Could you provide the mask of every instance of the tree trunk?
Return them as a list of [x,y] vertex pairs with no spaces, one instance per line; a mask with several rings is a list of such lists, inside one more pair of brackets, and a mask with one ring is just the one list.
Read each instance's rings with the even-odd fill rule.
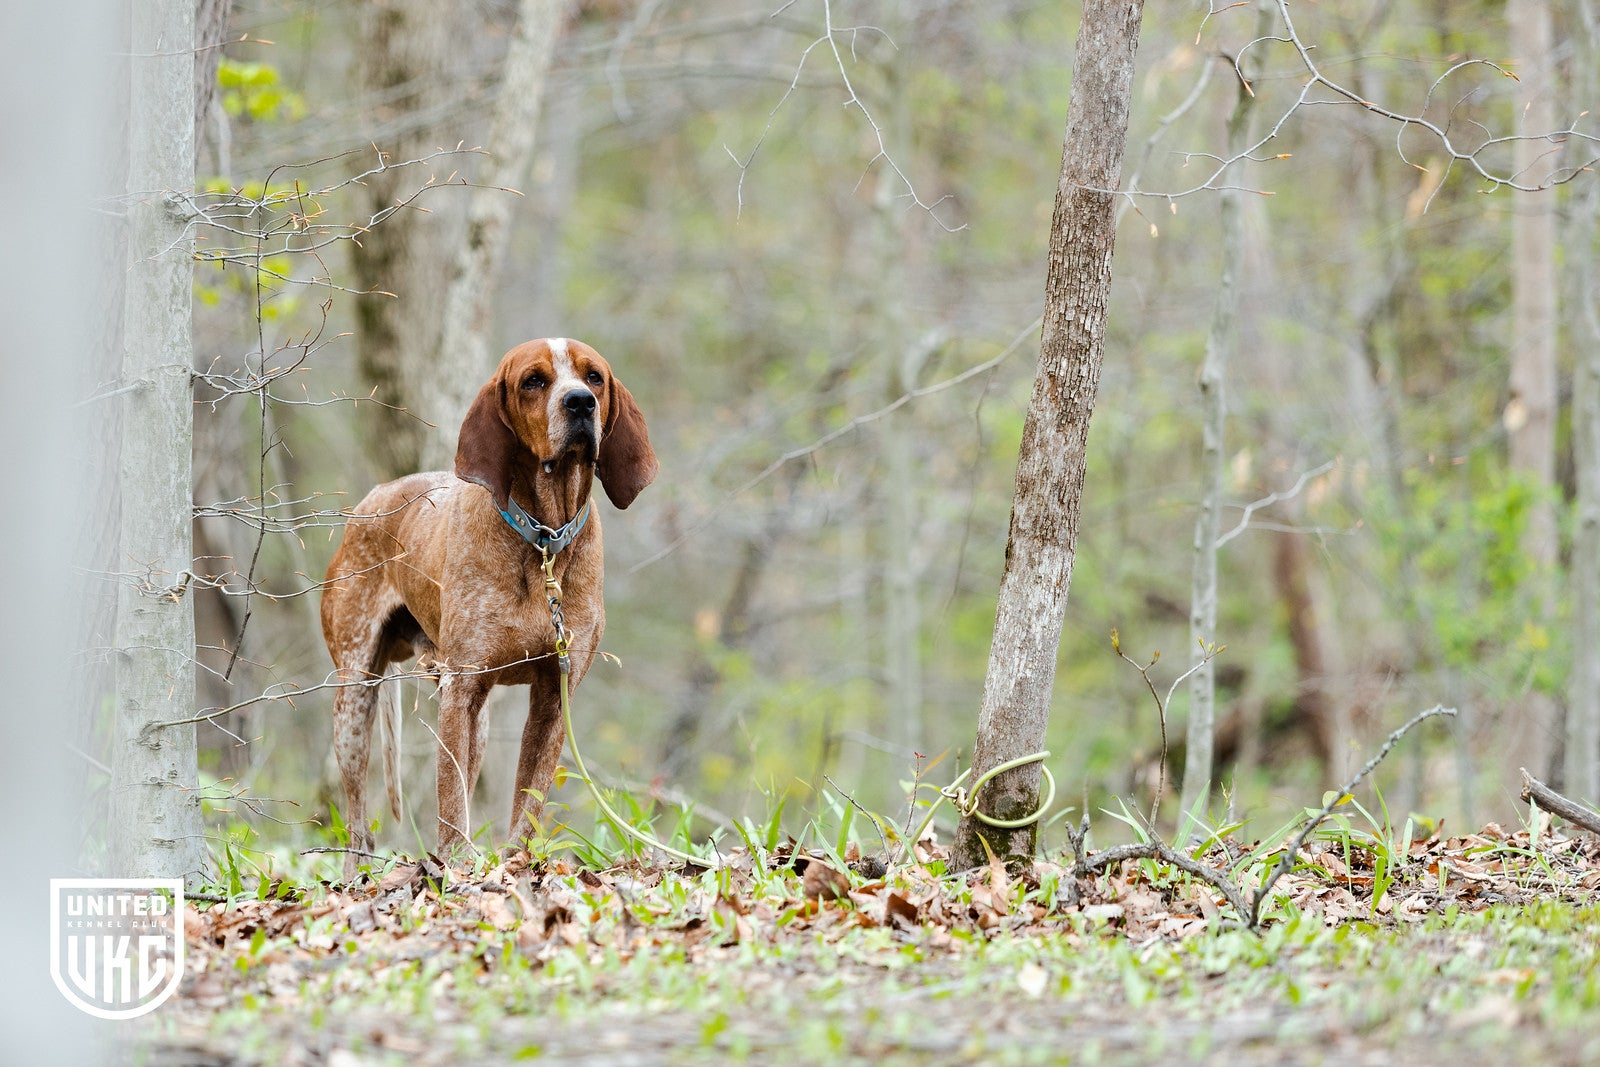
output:
[[4,897],[12,965],[0,969],[0,1021],[4,1062],[19,1064],[109,1064],[129,1057],[126,1028],[92,1021],[70,1009],[45,975],[51,927],[48,877],[106,873],[79,851],[109,839],[104,803],[87,802],[102,780],[86,758],[88,725],[104,705],[84,682],[99,682],[112,640],[105,601],[114,600],[115,530],[103,535],[114,476],[114,443],[101,436],[121,398],[108,398],[119,370],[123,258],[111,254],[118,222],[104,206],[119,196],[128,177],[121,142],[127,86],[126,4],[92,0],[66,8],[35,3],[0,6],[0,40],[11,44],[0,77],[0,138],[7,156],[5,241],[9,254],[0,259],[0,291],[6,294],[5,349],[0,365],[0,497],[9,504],[0,520],[0,649],[4,649],[6,681],[0,716],[0,812],[5,812],[5,852],[20,862]]
[[[195,0],[194,109],[194,154],[197,173],[208,141],[207,132],[217,96],[217,74],[227,36],[227,23],[233,0]],[[219,159],[218,173],[222,169]]]
[[[428,430],[417,409],[432,389],[426,370],[438,349],[440,330],[438,305],[432,297],[447,258],[444,248],[446,218],[410,209],[393,215],[368,231],[350,249],[352,267],[363,295],[356,300],[355,330],[359,371],[378,404],[363,405],[365,449],[379,477],[389,478],[420,469]],[[426,155],[437,147],[434,128],[424,118],[433,102],[428,95],[443,83],[453,21],[465,17],[465,9],[431,0],[371,0],[360,5],[362,57],[359,74],[365,91],[383,102],[372,118],[389,132],[377,144],[388,163],[397,164]],[[362,212],[372,215],[389,209],[428,179],[413,167],[377,173],[366,180]]]
[[1346,711],[1330,691],[1329,680],[1333,673],[1311,577],[1305,536],[1291,531],[1275,534],[1273,577],[1285,612],[1287,629],[1294,656],[1298,681],[1294,706],[1295,719],[1312,743],[1324,777],[1333,782],[1342,780],[1342,750],[1349,731]]
[[[1021,442],[1007,550],[972,764],[974,780],[1005,761],[1041,750],[1045,740],[1058,651],[1079,530],[1089,422],[1097,394],[1104,351],[1104,330],[1115,236],[1114,203],[1125,145],[1143,0],[1085,0],[1077,39],[1071,99],[1050,241],[1040,358]],[[1037,821],[1019,829],[999,829],[969,815],[962,819],[952,851],[956,870],[983,864],[990,853],[1007,859],[1032,857],[1037,841]],[[979,810],[998,819],[1015,819],[1035,812],[1039,798],[1040,765],[1035,761],[997,775],[979,794]]]
[[[1190,617],[1190,662],[1195,671],[1189,682],[1190,697],[1179,821],[1180,833],[1191,815],[1200,827],[1212,784],[1215,711],[1215,676],[1206,649],[1217,642],[1218,579],[1217,565],[1220,512],[1224,480],[1224,445],[1226,410],[1226,375],[1236,344],[1234,322],[1238,301],[1238,281],[1243,255],[1242,191],[1230,185],[1219,193],[1220,273],[1199,381],[1202,425],[1202,447],[1200,507],[1195,526]],[[1248,148],[1254,92],[1248,84],[1256,65],[1248,52],[1235,102],[1227,123],[1227,156],[1232,159]],[[1257,37],[1266,35],[1273,9],[1261,4],[1258,17]]]
[[114,871],[125,877],[195,877],[203,873],[206,856],[201,826],[194,725],[148,730],[150,723],[192,715],[195,686],[192,600],[186,590],[192,559],[191,536],[192,349],[191,336],[192,234],[172,198],[193,189],[193,0],[153,0],[133,6],[128,218],[130,262],[125,303],[124,408],[120,466],[123,494],[119,558],[126,575],[120,590],[115,644],[120,658],[111,793]]
[[[453,462],[461,422],[476,391],[493,368],[498,352],[492,352],[489,337],[492,328],[495,281],[509,236],[514,195],[505,190],[520,187],[528,171],[555,43],[570,13],[573,0],[522,0],[516,33],[510,42],[487,147],[495,163],[471,198],[465,240],[458,251],[445,299],[442,337],[430,376],[435,392],[427,416],[434,426],[429,433],[422,460],[429,467],[447,467]],[[423,396],[412,392],[413,403]]]
[[[1556,203],[1554,189],[1535,195],[1517,195],[1512,201],[1512,296],[1513,310],[1509,400],[1503,417],[1509,436],[1510,466],[1541,494],[1530,510],[1522,548],[1533,568],[1526,611],[1534,625],[1550,626],[1558,541],[1552,487],[1555,482],[1555,424],[1557,408],[1557,348]],[[1523,136],[1540,135],[1556,128],[1552,72],[1553,37],[1548,0],[1507,0],[1511,47],[1520,81],[1515,96]],[[1557,708],[1550,694],[1534,691],[1509,710],[1503,730],[1509,731],[1502,768],[1503,781],[1514,782],[1521,766],[1540,777],[1549,777],[1557,730]],[[1516,142],[1516,167],[1522,180],[1536,183],[1548,180],[1553,168],[1555,146],[1540,137]]]
[[[1566,734],[1564,788],[1569,794],[1592,804],[1600,802],[1600,308],[1596,302],[1597,273],[1594,240],[1600,225],[1600,189],[1591,180],[1581,185],[1575,208],[1577,238],[1570,254],[1579,279],[1587,342],[1575,345],[1573,417],[1573,453],[1577,484],[1576,519],[1573,536],[1571,589],[1574,600],[1572,643],[1574,651]],[[1583,88],[1579,99],[1592,100],[1600,84],[1595,65],[1600,55],[1600,15],[1588,0],[1579,6],[1586,37],[1579,61],[1574,65]]]

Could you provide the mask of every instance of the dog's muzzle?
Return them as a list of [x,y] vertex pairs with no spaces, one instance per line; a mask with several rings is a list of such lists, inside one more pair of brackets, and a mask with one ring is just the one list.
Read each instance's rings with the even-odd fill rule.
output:
[[599,438],[595,418],[597,399],[592,392],[584,388],[576,388],[561,398],[560,405],[565,416],[566,430],[562,451],[580,451],[585,461],[592,462],[596,456]]

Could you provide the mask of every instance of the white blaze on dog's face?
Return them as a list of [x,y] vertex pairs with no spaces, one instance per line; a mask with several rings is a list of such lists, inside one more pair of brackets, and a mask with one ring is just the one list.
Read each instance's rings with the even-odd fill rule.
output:
[[608,408],[610,372],[605,360],[588,345],[566,338],[552,338],[525,344],[508,355],[503,371],[507,385],[506,412],[513,431],[542,462],[551,462],[576,450],[587,463],[595,461]]
[[519,344],[504,356],[494,377],[481,388],[462,424],[456,460],[457,476],[490,489],[498,506],[505,508],[517,458],[529,455],[551,472],[554,464],[571,454],[594,466],[594,473],[617,508],[626,508],[655,477],[660,467],[642,414],[630,391],[615,378],[607,361],[589,345],[567,338],[548,338]]

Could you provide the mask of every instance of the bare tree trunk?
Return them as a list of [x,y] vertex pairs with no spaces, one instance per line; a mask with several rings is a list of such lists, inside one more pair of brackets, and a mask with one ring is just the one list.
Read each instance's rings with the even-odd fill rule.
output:
[[9,45],[0,78],[0,138],[7,154],[5,243],[9,254],[0,258],[0,291],[6,294],[5,337],[0,366],[0,496],[8,505],[0,516],[0,649],[4,649],[6,684],[0,715],[0,801],[6,850],[21,866],[4,898],[14,964],[0,969],[0,1013],[5,1063],[74,1065],[109,1064],[129,1057],[126,1028],[90,1022],[67,1006],[44,973],[51,913],[46,878],[103,872],[80,849],[88,835],[98,844],[108,838],[105,806],[88,798],[101,779],[85,756],[87,731],[111,686],[98,687],[111,640],[105,603],[116,598],[107,574],[115,557],[115,530],[105,531],[116,451],[102,432],[119,403],[110,397],[121,359],[119,335],[124,259],[114,253],[118,223],[104,205],[118,197],[127,178],[121,135],[127,89],[126,3],[91,0],[67,8],[41,4],[0,5],[0,39]]
[[[878,546],[883,566],[885,679],[889,728],[884,735],[907,749],[916,750],[923,743],[921,633],[921,605],[918,586],[917,541],[922,528],[920,503],[924,497],[916,457],[916,427],[905,418],[884,426],[881,438],[886,480],[885,512],[882,533],[884,543]],[[886,402],[891,402],[916,387],[917,379],[938,341],[934,335],[915,342],[899,331],[889,342]]]
[[[437,351],[440,332],[438,304],[432,298],[444,266],[445,218],[413,210],[395,214],[371,229],[350,250],[352,267],[364,295],[356,301],[357,356],[361,375],[379,403],[365,406],[364,446],[380,477],[392,477],[420,469],[428,430],[414,407],[427,395],[419,386],[429,378],[422,372]],[[388,162],[398,163],[425,155],[436,147],[433,127],[426,120],[433,90],[444,82],[452,21],[465,17],[466,8],[429,0],[370,0],[360,5],[362,56],[360,75],[364,89],[384,102],[374,118],[393,130],[377,146]],[[413,168],[375,174],[366,181],[363,211],[372,215],[390,208],[421,182]]]
[[[695,650],[686,688],[671,722],[661,741],[657,763],[663,774],[670,776],[682,773],[695,758],[701,728],[723,675],[718,662],[704,645]],[[702,636],[718,653],[737,650],[743,646],[749,631],[752,605],[778,536],[781,523],[773,522],[764,530],[744,539],[740,560],[727,600],[717,618],[715,633]]]
[[[1555,424],[1557,408],[1557,347],[1556,204],[1554,191],[1516,197],[1512,202],[1512,295],[1513,311],[1509,401],[1503,418],[1509,435],[1511,469],[1528,480],[1540,494],[1529,514],[1522,548],[1533,568],[1527,616],[1538,625],[1550,626],[1558,541],[1552,487],[1555,482]],[[1511,47],[1520,80],[1516,97],[1524,136],[1556,129],[1552,71],[1553,35],[1548,0],[1507,0]],[[1549,776],[1557,732],[1557,707],[1549,694],[1531,691],[1519,706],[1509,709],[1502,775],[1505,783],[1517,781],[1518,768],[1525,767],[1537,776]],[[1553,167],[1554,146],[1539,137],[1516,142],[1518,173],[1525,182],[1547,181]]]
[[[1577,485],[1576,520],[1573,536],[1571,589],[1574,601],[1572,642],[1574,651],[1566,734],[1564,787],[1568,793],[1592,804],[1600,801],[1600,308],[1596,302],[1597,273],[1594,240],[1600,228],[1600,189],[1591,181],[1581,185],[1575,208],[1577,239],[1569,254],[1577,272],[1588,341],[1575,346],[1573,417],[1573,451]],[[1582,88],[1579,99],[1591,102],[1600,86],[1595,65],[1600,56],[1600,12],[1587,0],[1579,6],[1588,44],[1575,65]]]
[[493,322],[494,281],[509,238],[512,208],[517,198],[505,190],[521,186],[528,171],[555,44],[571,12],[573,0],[522,0],[516,32],[508,48],[488,146],[495,164],[473,196],[469,209],[465,242],[458,251],[445,299],[442,337],[430,377],[436,388],[427,416],[433,425],[421,460],[430,467],[447,467],[454,459],[460,424],[475,393],[494,366],[489,337]]
[[192,600],[186,590],[192,559],[191,443],[192,439],[191,234],[174,198],[191,192],[193,181],[193,0],[151,0],[133,8],[129,199],[130,262],[124,311],[126,327],[122,385],[126,390],[120,469],[125,501],[121,517],[120,565],[126,571],[119,597],[116,643],[120,655],[111,797],[115,872],[128,876],[199,877],[205,865],[193,724],[150,731],[150,724],[191,715],[195,690]]
[[195,0],[194,113],[194,153],[197,172],[208,140],[207,131],[217,93],[217,74],[227,36],[227,23],[233,0]]
[[[1079,526],[1089,423],[1097,394],[1104,351],[1104,329],[1115,238],[1114,202],[1125,146],[1143,0],[1085,0],[1075,51],[1072,92],[1050,241],[1040,358],[1021,443],[1008,544],[973,758],[974,779],[1002,763],[1043,749]],[[985,862],[989,853],[1005,858],[1032,857],[1037,841],[1037,821],[1018,829],[999,829],[969,815],[962,819],[953,848],[953,867],[963,869]],[[979,811],[1003,820],[1023,817],[1037,810],[1041,767],[1035,761],[997,775],[979,794]]]
[[[1184,772],[1180,805],[1180,830],[1191,815],[1198,827],[1208,801],[1213,775],[1213,750],[1215,727],[1215,676],[1206,648],[1217,643],[1216,623],[1218,604],[1217,556],[1224,475],[1224,445],[1226,410],[1226,374],[1236,343],[1234,322],[1238,301],[1238,281],[1243,255],[1242,191],[1231,186],[1219,193],[1221,244],[1219,281],[1199,381],[1202,427],[1200,511],[1195,526],[1190,618],[1190,656],[1195,671],[1189,683],[1189,717],[1186,734]],[[1227,123],[1227,156],[1232,159],[1248,147],[1254,94],[1249,85],[1256,64],[1247,56],[1236,98]],[[1257,37],[1265,35],[1272,10],[1261,4],[1258,16]]]
[[1341,752],[1349,731],[1345,709],[1329,692],[1330,658],[1309,573],[1308,555],[1305,537],[1292,531],[1276,534],[1273,561],[1273,577],[1285,610],[1298,679],[1294,709],[1296,719],[1310,739],[1325,777],[1337,782],[1342,765]]

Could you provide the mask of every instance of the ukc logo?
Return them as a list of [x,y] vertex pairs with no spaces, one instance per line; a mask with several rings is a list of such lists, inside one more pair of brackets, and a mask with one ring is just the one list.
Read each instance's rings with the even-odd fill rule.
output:
[[51,976],[61,993],[80,1010],[104,1019],[131,1019],[154,1010],[177,991],[183,972],[183,881],[179,879],[51,879]]

